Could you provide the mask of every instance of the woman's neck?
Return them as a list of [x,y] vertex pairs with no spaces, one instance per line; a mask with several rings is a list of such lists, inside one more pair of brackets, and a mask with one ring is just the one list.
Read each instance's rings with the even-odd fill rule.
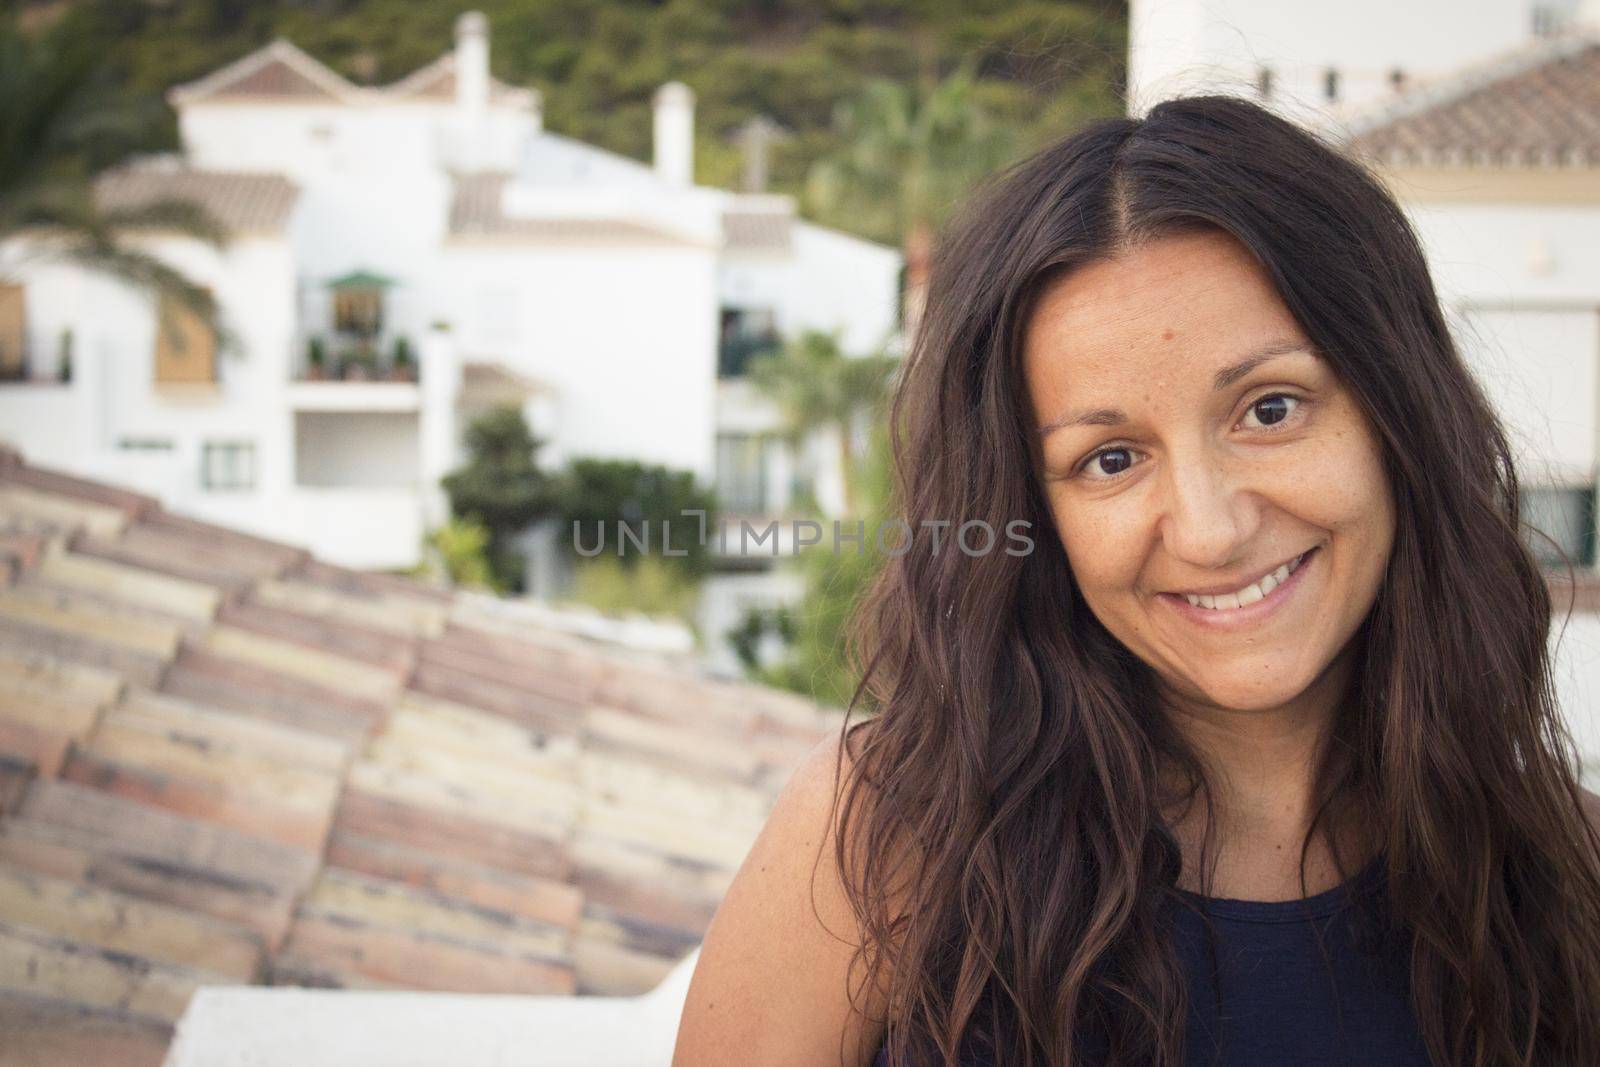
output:
[[[1359,845],[1338,828],[1343,819],[1323,819],[1306,850],[1305,887],[1301,892],[1301,850],[1321,802],[1318,779],[1339,713],[1350,691],[1352,674],[1347,656],[1341,656],[1293,702],[1273,709],[1243,711],[1171,694],[1162,698],[1170,724],[1202,762],[1210,788],[1215,824],[1206,850],[1207,810],[1203,795],[1169,810],[1168,819],[1184,854],[1180,885],[1212,895],[1262,900],[1294,899],[1338,885],[1344,878],[1335,863],[1328,835],[1340,832],[1341,853],[1347,865],[1365,858]],[[1210,885],[1202,886],[1204,866],[1215,860]]]

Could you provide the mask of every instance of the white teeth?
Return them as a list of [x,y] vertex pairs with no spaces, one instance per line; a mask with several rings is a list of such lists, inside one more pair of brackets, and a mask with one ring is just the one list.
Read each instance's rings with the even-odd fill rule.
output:
[[1278,568],[1258,581],[1232,593],[1214,596],[1190,594],[1183,594],[1191,605],[1214,610],[1229,610],[1253,603],[1264,598],[1298,568],[1303,559],[1303,555]]

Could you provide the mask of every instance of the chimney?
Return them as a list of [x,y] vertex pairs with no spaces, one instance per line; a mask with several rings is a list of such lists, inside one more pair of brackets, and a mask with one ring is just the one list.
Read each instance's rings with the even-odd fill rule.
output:
[[468,11],[459,16],[455,24],[455,62],[457,106],[465,117],[474,118],[481,116],[487,107],[489,95],[488,26],[486,17],[482,12]]
[[660,87],[654,97],[653,149],[655,170],[662,179],[677,186],[693,184],[693,118],[694,96],[689,87],[680,82],[670,82]]
[[790,133],[765,114],[757,114],[736,129],[734,136],[742,151],[744,163],[742,191],[748,193],[765,193],[768,182],[770,149],[775,142],[789,139]]

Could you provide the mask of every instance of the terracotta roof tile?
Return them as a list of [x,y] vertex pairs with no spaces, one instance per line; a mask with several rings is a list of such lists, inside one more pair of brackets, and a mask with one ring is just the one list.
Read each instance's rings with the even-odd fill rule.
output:
[[387,713],[383,704],[340,693],[262,667],[192,648],[185,648],[160,681],[161,691],[245,716],[314,732],[355,747],[380,726]]
[[1578,38],[1539,47],[1408,97],[1359,124],[1350,147],[1388,165],[1527,167],[1600,167],[1600,41]]
[[[296,547],[172,516],[149,498],[31,468],[0,448],[0,509],[35,542],[9,557],[16,572],[0,593],[0,954],[27,964],[0,968],[0,1019],[25,1011],[26,1049],[95,1049],[106,1034],[126,1034],[136,1050],[157,1046],[198,984],[252,980],[356,988],[571,994],[644,992],[698,942],[789,770],[838,720],[807,703],[501,616],[438,588],[329,566]],[[142,918],[139,930],[110,929],[100,919],[115,909]]]
[[730,210],[723,213],[723,225],[725,240],[729,249],[742,251],[787,252],[792,248],[794,219],[791,212]]
[[195,81],[173,87],[169,92],[169,99],[178,106],[201,102],[241,102],[332,103],[353,102],[362,98],[363,91],[287,40],[280,38]]
[[501,196],[509,175],[497,173],[483,173],[456,176],[449,218],[449,233],[457,237],[488,237],[549,244],[597,242],[630,245],[682,245],[695,243],[689,239],[637,221],[611,218],[518,217],[504,213]]
[[[435,102],[454,102],[457,92],[457,78],[454,52],[446,52],[432,62],[380,90],[386,96],[402,99],[414,99]],[[489,82],[491,103],[508,103],[531,102],[535,95],[529,90],[516,88],[491,76]]]
[[287,225],[299,192],[292,181],[278,174],[158,168],[150,166],[131,166],[115,169],[98,178],[95,185],[96,202],[103,211],[134,210],[162,200],[176,200],[196,203],[232,233],[280,233]]
[[171,1022],[133,1014],[119,1008],[97,1010],[78,1001],[0,991],[0,1032],[6,1035],[8,1046],[26,1052],[36,1064],[116,1064],[120,1067],[161,1067],[174,1032]]

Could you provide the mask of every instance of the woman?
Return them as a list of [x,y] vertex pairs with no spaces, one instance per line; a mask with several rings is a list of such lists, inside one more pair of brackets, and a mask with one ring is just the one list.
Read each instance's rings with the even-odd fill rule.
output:
[[[895,511],[913,530],[910,550],[888,562],[860,618],[866,695],[878,713],[814,752],[785,791],[709,929],[683,1014],[674,1064],[1501,1064],[1600,1064],[1600,844],[1554,699],[1547,659],[1551,598],[1518,530],[1518,485],[1502,427],[1451,342],[1418,241],[1395,203],[1367,172],[1298,128],[1243,100],[1196,98],[1160,104],[1144,120],[1104,120],[1019,164],[985,188],[939,249],[920,333],[894,401]],[[1038,542],[1031,553],[935,551],[927,523],[984,520],[995,530],[1027,518]]]

